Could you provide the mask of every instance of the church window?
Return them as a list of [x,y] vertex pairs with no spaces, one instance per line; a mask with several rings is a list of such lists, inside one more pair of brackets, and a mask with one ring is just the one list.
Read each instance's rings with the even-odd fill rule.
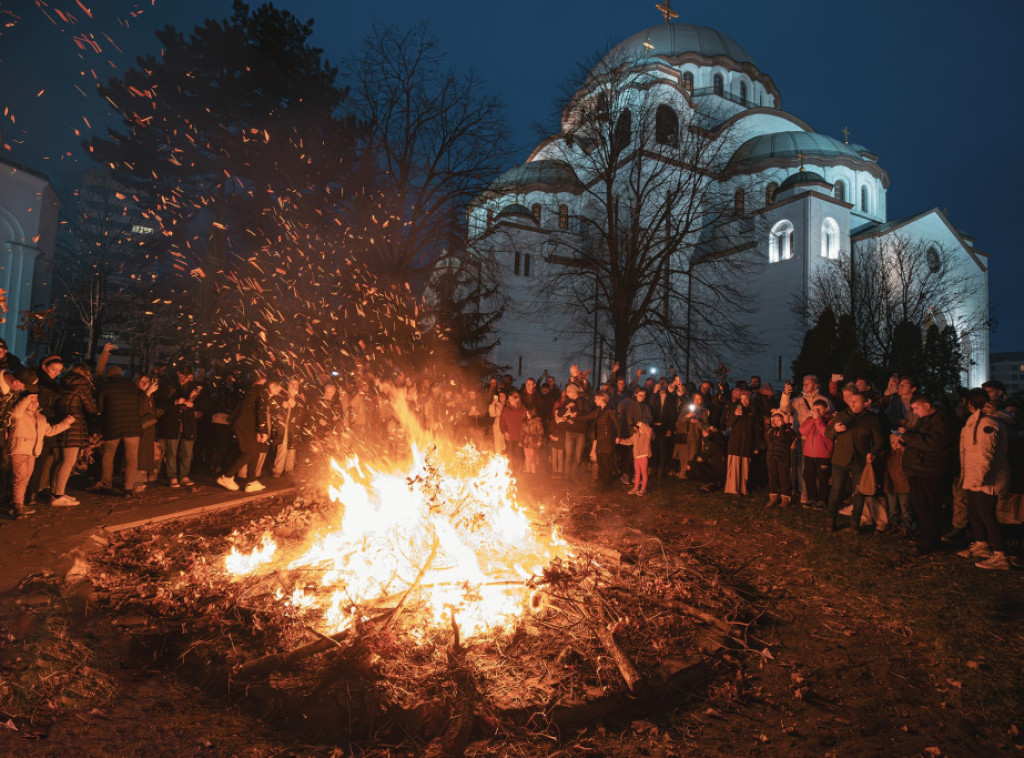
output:
[[620,150],[625,148],[630,142],[632,126],[631,110],[625,108],[620,114],[616,124],[613,139],[616,149]]
[[529,254],[525,254],[524,257],[523,275],[529,278],[530,274],[531,255]]
[[742,101],[746,104],[747,96],[747,86],[745,82],[741,81],[739,85],[739,96]]
[[656,131],[655,137],[658,144],[675,146],[678,142],[678,118],[674,109],[666,104],[660,104],[656,111],[655,125]]
[[521,254],[518,252],[514,252],[514,275],[519,275],[521,267]]
[[836,200],[840,202],[846,202],[846,184],[841,180],[837,180],[834,185],[833,193]]
[[568,208],[564,203],[558,207],[558,228],[564,231],[569,229],[569,212]]
[[683,73],[682,81],[684,89],[688,92],[692,93],[694,88],[694,75],[688,71]]
[[531,212],[536,222],[540,225],[541,217],[541,205],[538,203],[536,203],[531,206]]
[[718,73],[716,73],[713,78],[713,90],[714,94],[719,95],[724,95],[724,79],[722,75]]
[[929,271],[934,274],[938,273],[941,269],[941,260],[938,251],[934,246],[930,246],[927,250],[926,255],[927,263]]
[[861,187],[861,196],[860,200],[861,210],[865,213],[870,213],[869,202],[869,196],[868,187],[865,185]]
[[782,220],[773,226],[770,236],[769,243],[769,263],[775,263],[784,260],[792,259],[793,255],[793,248],[794,226],[789,220]]
[[765,204],[768,205],[774,204],[776,200],[776,196],[778,189],[778,185],[776,182],[772,182],[767,185],[765,196]]
[[597,116],[606,117],[609,111],[609,104],[607,92],[601,92],[597,95],[596,106]]
[[734,198],[734,215],[741,216],[745,214],[745,191],[743,188],[739,188],[735,191]]
[[825,258],[834,260],[839,258],[839,228],[837,223],[832,217],[828,217],[823,220],[822,229],[821,256]]

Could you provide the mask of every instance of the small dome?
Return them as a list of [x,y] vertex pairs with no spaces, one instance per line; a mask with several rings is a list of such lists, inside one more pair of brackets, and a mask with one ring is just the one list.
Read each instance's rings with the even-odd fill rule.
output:
[[523,218],[528,218],[533,224],[537,224],[537,219],[529,209],[523,205],[518,203],[514,203],[505,206],[498,211],[494,218],[495,222],[516,217]]
[[623,58],[640,59],[655,56],[674,56],[689,52],[694,52],[709,58],[718,55],[723,55],[739,63],[755,63],[737,42],[715,30],[708,27],[682,23],[672,23],[654,26],[636,33],[622,42],[614,48],[602,59],[602,63],[611,63]]
[[800,185],[817,184],[824,185],[831,189],[833,185],[827,181],[824,177],[817,173],[808,171],[802,169],[791,175],[784,180],[777,190],[780,193]]
[[853,147],[833,138],[812,132],[796,131],[787,131],[753,137],[742,144],[735,152],[730,160],[730,164],[745,163],[755,163],[772,158],[797,158],[801,153],[805,156],[848,157],[860,160],[865,160]]
[[502,173],[491,185],[491,189],[497,191],[514,191],[526,186],[536,184],[545,185],[554,189],[562,188],[573,190],[579,190],[582,185],[573,169],[567,162],[554,159],[542,159],[525,163]]

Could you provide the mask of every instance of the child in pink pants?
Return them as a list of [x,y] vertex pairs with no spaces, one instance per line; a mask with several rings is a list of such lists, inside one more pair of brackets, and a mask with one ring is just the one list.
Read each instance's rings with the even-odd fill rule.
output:
[[648,482],[648,462],[652,451],[651,446],[653,431],[649,425],[641,421],[633,426],[633,435],[629,438],[621,438],[616,440],[617,444],[633,446],[634,476],[634,488],[627,493],[639,496],[645,496]]

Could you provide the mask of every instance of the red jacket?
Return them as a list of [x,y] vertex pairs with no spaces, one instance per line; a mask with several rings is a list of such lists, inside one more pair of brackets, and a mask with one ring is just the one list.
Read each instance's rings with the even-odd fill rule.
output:
[[834,442],[825,435],[828,421],[823,417],[817,417],[810,415],[800,424],[799,431],[803,439],[802,453],[804,457],[830,459],[832,454]]

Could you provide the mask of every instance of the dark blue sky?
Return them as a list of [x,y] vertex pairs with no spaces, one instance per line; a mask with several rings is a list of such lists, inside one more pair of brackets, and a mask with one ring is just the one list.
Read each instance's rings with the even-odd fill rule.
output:
[[[675,1],[681,21],[710,26],[738,41],[781,90],[783,106],[820,132],[839,138],[847,125],[854,140],[875,152],[892,179],[887,199],[890,219],[937,207],[946,209],[953,224],[974,236],[978,247],[991,255],[990,295],[998,327],[992,337],[992,350],[1024,349],[1024,321],[1019,301],[1024,263],[1013,228],[1024,211],[1024,155],[1016,127],[1024,122],[1024,99],[1017,78],[1024,70],[1024,47],[1017,38],[1024,27],[1024,4],[1016,0],[979,0],[971,4],[949,0],[868,0],[841,2],[738,0],[724,4]],[[342,0],[281,0],[301,19],[315,19],[314,41],[333,63],[355,51],[374,23],[429,21],[454,65],[474,68],[507,105],[510,130],[522,160],[536,143],[535,122],[554,124],[554,102],[579,64],[635,32],[662,21],[651,0],[520,0],[510,3],[485,3],[462,0],[353,2]],[[230,14],[231,0],[80,0],[93,14],[90,20],[76,0],[48,0],[52,24],[32,0],[0,0],[0,130],[11,150],[0,149],[1,156],[48,173],[59,183],[61,174],[83,160],[73,129],[89,134],[83,116],[95,127],[106,112],[92,89],[91,68],[103,80],[132,63],[138,51],[155,49],[154,30],[168,23],[187,31],[207,17],[223,18]],[[73,38],[90,32],[101,51],[81,51]],[[56,9],[75,15],[77,23],[61,21]]]

